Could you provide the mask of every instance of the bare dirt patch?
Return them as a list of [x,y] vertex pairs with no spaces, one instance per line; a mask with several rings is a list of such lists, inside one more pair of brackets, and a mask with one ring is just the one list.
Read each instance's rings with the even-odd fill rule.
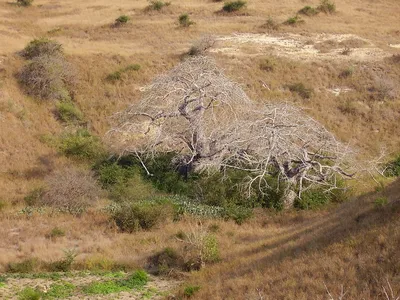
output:
[[376,47],[371,41],[352,34],[324,34],[304,35],[289,33],[281,35],[260,34],[247,33],[243,34],[236,34],[229,36],[222,36],[217,38],[218,42],[216,48],[210,51],[218,53],[237,56],[246,55],[250,55],[257,56],[269,54],[299,60],[310,60],[308,61],[323,60],[352,61],[378,61],[391,55],[381,49]]

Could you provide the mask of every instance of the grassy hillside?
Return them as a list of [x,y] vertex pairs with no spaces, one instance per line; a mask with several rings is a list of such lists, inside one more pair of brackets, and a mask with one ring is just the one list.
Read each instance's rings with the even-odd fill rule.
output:
[[[60,279],[30,278],[28,284],[23,282],[26,273],[64,272],[68,282],[69,271],[87,271],[82,279],[70,281],[76,286],[70,296],[78,299],[86,294],[85,284],[92,280],[108,280],[108,272],[125,279],[135,270],[144,269],[148,272],[164,263],[166,270],[150,278],[149,298],[174,296],[208,299],[396,299],[400,292],[400,183],[399,179],[366,176],[350,182],[353,192],[345,203],[328,205],[311,211],[294,210],[279,212],[263,208],[254,208],[253,217],[239,225],[233,221],[231,211],[224,212],[224,218],[199,219],[186,211],[178,221],[172,209],[188,209],[185,204],[173,202],[170,191],[160,190],[134,166],[132,170],[124,165],[116,171],[120,182],[110,184],[100,175],[98,199],[80,216],[37,206],[42,188],[52,182],[53,175],[69,167],[75,167],[99,178],[104,162],[115,150],[106,134],[111,128],[114,114],[139,101],[144,87],[156,76],[164,73],[186,58],[192,47],[209,35],[214,42],[206,52],[231,79],[239,83],[250,98],[258,102],[287,102],[303,108],[306,113],[320,122],[340,140],[353,148],[369,163],[385,149],[384,163],[393,160],[400,153],[400,34],[399,27],[400,3],[396,0],[335,0],[335,13],[324,12],[319,1],[290,0],[276,1],[249,0],[246,6],[235,12],[225,12],[221,1],[170,1],[172,3],[123,0],[119,1],[35,0],[27,7],[3,0],[0,4],[0,225],[0,272],[4,273],[4,285],[0,276],[0,296],[17,298],[22,287],[36,285],[36,280],[45,280],[48,285]],[[35,97],[19,80],[21,72],[31,61],[20,54],[30,41],[44,37],[62,44],[64,58],[75,70],[69,94],[77,120],[65,122],[60,115],[60,102]],[[167,212],[152,229],[124,233],[111,215],[126,198],[135,203],[152,199],[165,199],[153,205]],[[189,256],[200,249],[186,238],[191,235],[201,237],[215,257],[202,266]],[[91,153],[74,155],[64,149],[89,134]],[[77,251],[66,272],[52,263],[65,263],[65,249]],[[178,18],[185,13],[193,23],[183,27]],[[122,287],[120,297],[147,297],[141,293],[129,296]],[[116,19],[124,14],[129,18],[126,24],[117,24]],[[66,181],[58,178],[61,187]]]

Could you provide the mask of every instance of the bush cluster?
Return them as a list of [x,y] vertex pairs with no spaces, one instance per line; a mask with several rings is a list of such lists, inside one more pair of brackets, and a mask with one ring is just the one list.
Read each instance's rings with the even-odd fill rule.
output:
[[238,0],[236,1],[234,1],[226,2],[223,7],[223,11],[230,13],[230,12],[234,12],[238,11],[246,6],[246,1]]
[[188,27],[194,24],[193,20],[192,22],[188,14],[184,13],[186,14],[181,14],[178,19],[179,23],[181,27]]

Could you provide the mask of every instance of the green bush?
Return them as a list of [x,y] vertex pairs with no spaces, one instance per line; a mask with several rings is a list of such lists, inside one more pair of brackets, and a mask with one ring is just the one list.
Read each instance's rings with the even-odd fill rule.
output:
[[34,206],[38,204],[45,191],[46,190],[42,187],[38,188],[36,188],[30,192],[24,198],[24,202],[29,206]]
[[186,286],[184,290],[184,295],[189,298],[193,296],[196,292],[200,290],[200,286],[196,286],[191,285],[187,286]]
[[400,154],[397,158],[388,164],[387,165],[384,174],[386,175],[384,176],[395,177],[400,176]]
[[186,14],[181,14],[178,19],[179,23],[181,27],[188,27],[194,24],[194,22],[190,20],[190,19],[189,15],[185,13]]
[[12,273],[31,273],[36,270],[39,266],[39,261],[35,258],[31,258],[29,259],[24,260],[21,262],[13,263],[9,263],[6,268],[7,272]]
[[49,290],[45,293],[45,298],[52,299],[62,299],[66,298],[71,297],[76,287],[72,284],[67,282],[62,282],[60,283],[55,283],[51,284]]
[[336,12],[336,7],[335,3],[329,0],[321,0],[320,4],[317,8],[317,10],[323,12],[327,14],[331,14]]
[[17,0],[17,5],[26,7],[31,6],[34,0]]
[[26,288],[25,288],[18,293],[18,299],[21,300],[38,300],[42,298],[43,294],[43,293],[36,289],[35,289],[28,287]]
[[133,177],[135,173],[134,168],[126,168],[122,166],[116,162],[109,163],[103,164],[96,168],[96,174],[100,183],[101,183],[102,187],[108,189],[115,185],[124,184],[131,178]]
[[88,130],[84,129],[80,129],[75,132],[71,133],[66,133],[62,135],[58,143],[58,148],[60,152],[69,157],[81,160],[91,160],[98,159],[104,156],[105,152],[99,138],[94,136],[90,134]]
[[225,209],[225,213],[224,215],[225,219],[229,219],[233,220],[239,225],[241,225],[253,215],[252,209],[245,207],[233,204],[229,204]]
[[234,1],[226,2],[223,7],[223,11],[228,12],[234,12],[239,10],[245,7],[247,3],[245,2],[247,1],[238,0],[236,1]]
[[287,86],[291,92],[297,93],[300,97],[304,99],[310,99],[313,93],[313,89],[311,88],[306,87],[303,83],[295,83]]
[[123,78],[123,74],[124,74],[131,71],[139,71],[141,67],[139,64],[131,64],[124,68],[118,70],[110,74],[106,77],[106,80],[111,82],[114,83],[117,81],[121,80]]
[[388,203],[388,198],[386,197],[380,197],[376,199],[375,198],[374,204],[376,208],[381,208],[387,205]]
[[297,12],[300,14],[302,14],[308,16],[312,16],[317,15],[319,11],[316,9],[310,6],[306,6],[304,7]]
[[53,272],[66,272],[71,270],[72,266],[73,263],[77,255],[77,253],[73,250],[65,250],[64,253],[64,257],[60,260],[54,261],[47,264],[47,270]]
[[299,17],[301,16],[296,15],[296,16],[288,18],[283,24],[286,25],[295,26],[299,24],[306,22]]
[[28,59],[32,59],[39,56],[46,55],[51,56],[63,54],[63,49],[61,44],[54,40],[49,39],[44,37],[41,38],[32,40],[24,49],[21,53],[22,56]]
[[218,242],[215,236],[211,234],[207,234],[204,239],[203,243],[203,247],[202,251],[203,255],[203,261],[206,263],[214,263],[219,261],[220,260],[219,247]]
[[83,114],[72,102],[66,101],[68,102],[59,102],[56,104],[57,114],[58,118],[62,121],[67,123],[71,123],[81,121],[83,120]]
[[165,2],[160,0],[150,0],[148,5],[147,10],[151,10],[160,11],[163,7],[168,6],[172,3],[168,2]]
[[124,204],[113,214],[113,218],[120,229],[125,232],[132,232],[140,230],[148,230],[160,224],[164,223],[168,218],[173,216],[173,209],[170,205],[166,205],[148,202],[141,202],[137,203],[129,204]]
[[115,21],[115,25],[120,26],[128,23],[130,19],[130,17],[126,15],[122,15],[118,17]]
[[299,209],[304,210],[310,210],[317,209],[329,203],[331,199],[329,194],[320,189],[311,189],[301,194],[301,199],[296,199],[294,206]]

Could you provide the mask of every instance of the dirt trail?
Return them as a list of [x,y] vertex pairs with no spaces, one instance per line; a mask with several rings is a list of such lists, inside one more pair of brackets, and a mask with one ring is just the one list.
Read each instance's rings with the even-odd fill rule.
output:
[[375,46],[371,41],[352,34],[310,34],[304,35],[289,33],[278,35],[262,34],[247,33],[243,34],[236,34],[228,36],[221,36],[217,38],[218,42],[216,48],[211,50],[212,52],[231,55],[242,56],[259,56],[268,54],[285,57],[298,60],[314,60],[359,61],[378,61],[391,55],[383,50]]

